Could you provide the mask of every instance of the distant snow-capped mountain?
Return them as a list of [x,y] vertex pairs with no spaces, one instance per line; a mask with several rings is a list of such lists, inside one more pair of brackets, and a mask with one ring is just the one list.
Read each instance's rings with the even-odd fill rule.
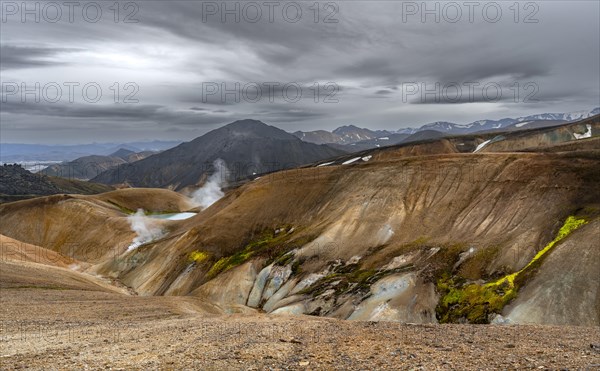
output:
[[331,132],[323,130],[319,130],[307,132],[297,131],[292,134],[304,141],[319,144],[331,144],[331,143],[343,145],[351,144],[383,137],[393,134],[393,132],[382,130],[372,130],[364,128],[360,128],[354,125],[345,125],[337,128]]
[[600,106],[590,111],[579,111],[567,113],[549,113],[534,115],[519,118],[516,120],[520,122],[523,121],[546,120],[553,120],[572,121],[581,120],[586,118],[591,117],[600,113]]
[[480,120],[467,124],[459,124],[443,121],[426,124],[418,128],[406,128],[398,130],[397,133],[404,134],[413,134],[420,131],[427,130],[434,130],[449,134],[466,134],[481,131],[485,131],[502,129],[515,124],[529,122],[549,121],[554,122],[566,122],[575,121],[591,117],[600,113],[600,106],[590,111],[581,111],[566,113],[546,113],[514,118],[506,118],[498,120]]
[[434,130],[444,132],[450,131],[460,125],[458,125],[454,123],[442,121],[437,121],[439,122],[436,122],[424,125],[419,129],[419,131],[428,130]]
[[396,139],[401,138],[396,135],[411,135],[425,131],[433,131],[445,134],[456,135],[485,131],[504,130],[520,130],[533,127],[540,127],[559,124],[565,122],[581,120],[600,113],[600,106],[590,111],[582,111],[567,113],[546,113],[514,118],[505,118],[497,120],[480,120],[465,124],[460,124],[444,121],[429,123],[417,128],[404,128],[396,131],[374,130],[358,127],[354,125],[347,125],[339,127],[332,131],[318,130],[305,132],[301,131],[294,132],[293,135],[306,142],[318,144],[334,144],[342,146],[350,145],[359,146],[373,146],[380,141],[384,141],[392,135]]

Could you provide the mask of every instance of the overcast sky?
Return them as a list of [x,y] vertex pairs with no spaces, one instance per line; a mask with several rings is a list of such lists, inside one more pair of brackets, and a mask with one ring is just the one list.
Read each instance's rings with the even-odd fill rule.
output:
[[[376,129],[399,129],[441,120],[459,123],[540,113],[589,110],[600,105],[599,1],[522,1],[516,8],[513,1],[492,3],[430,2],[425,10],[420,2],[378,1],[320,2],[317,10],[313,2],[208,2],[192,1],[170,2],[137,1],[120,3],[118,13],[113,1],[92,3],[78,2],[71,9],[61,2],[28,3],[28,14],[19,2],[3,1],[0,28],[2,97],[0,138],[2,142],[45,143],[76,143],[164,139],[189,140],[226,123],[243,118],[258,119],[288,131],[327,129],[349,124]],[[228,94],[222,95],[223,83]]]

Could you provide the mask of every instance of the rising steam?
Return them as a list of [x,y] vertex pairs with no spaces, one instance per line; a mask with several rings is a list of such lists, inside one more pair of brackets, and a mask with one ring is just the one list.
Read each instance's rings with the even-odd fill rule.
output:
[[224,193],[221,188],[226,184],[226,180],[229,173],[224,160],[218,159],[213,162],[213,167],[215,168],[215,172],[210,176],[204,185],[193,193],[192,196],[193,202],[204,209],[210,206],[224,196]]
[[134,250],[143,244],[150,242],[161,237],[163,233],[161,229],[153,219],[146,216],[143,209],[138,209],[134,215],[129,215],[128,220],[132,229],[137,235],[129,246],[127,250],[128,251]]

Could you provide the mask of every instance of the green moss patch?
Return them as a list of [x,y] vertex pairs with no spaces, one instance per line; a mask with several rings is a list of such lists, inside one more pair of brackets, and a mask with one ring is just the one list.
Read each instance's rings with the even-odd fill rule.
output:
[[207,260],[210,256],[207,252],[199,251],[200,250],[196,250],[189,253],[188,258],[191,261],[197,263],[195,264],[199,264]]
[[465,321],[472,323],[489,323],[490,314],[496,313],[500,314],[505,305],[515,298],[519,289],[525,282],[525,277],[529,276],[538,268],[542,261],[557,243],[561,241],[574,231],[587,223],[586,219],[573,216],[569,216],[565,221],[554,239],[535,255],[533,259],[523,268],[517,272],[502,277],[486,284],[468,283],[460,276],[454,277],[446,273],[437,281],[437,288],[441,295],[441,299],[436,309],[438,320],[442,323],[453,323]]
[[[286,255],[290,250],[297,246],[300,240],[290,241],[293,237],[297,229],[290,233],[291,226],[285,226],[274,229],[268,229],[262,232],[259,237],[247,243],[243,249],[232,255],[220,258],[210,269],[207,274],[207,278],[210,279],[221,273],[231,269],[244,263],[255,257],[267,257],[269,264],[278,259],[280,266],[287,262],[291,262],[293,258],[293,254]],[[276,234],[275,231],[279,229],[281,232]]]
[[211,268],[207,274],[208,278],[212,278],[219,274],[244,263],[250,259],[253,256],[254,252],[246,249],[244,251],[240,252],[228,257],[224,257],[219,259]]

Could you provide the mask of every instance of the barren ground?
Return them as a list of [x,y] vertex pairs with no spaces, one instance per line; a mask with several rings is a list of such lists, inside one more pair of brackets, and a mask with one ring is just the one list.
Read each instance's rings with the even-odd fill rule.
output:
[[212,369],[216,370],[279,369],[518,369],[526,368],[555,369],[600,369],[600,328],[592,327],[425,325],[344,321],[313,317],[280,317],[261,314],[218,315],[215,308],[189,297],[140,297],[100,291],[12,287],[4,287],[0,295],[1,313],[0,360],[2,369]]

